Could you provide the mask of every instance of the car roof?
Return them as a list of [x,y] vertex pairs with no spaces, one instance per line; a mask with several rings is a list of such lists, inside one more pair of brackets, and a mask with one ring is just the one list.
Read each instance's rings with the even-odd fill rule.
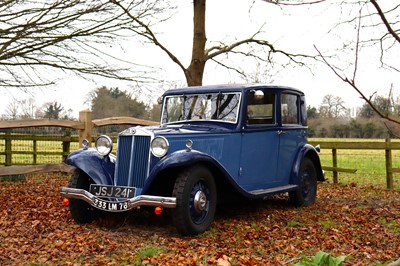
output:
[[199,86],[185,87],[176,89],[172,89],[168,90],[164,93],[164,96],[169,95],[180,95],[184,94],[203,93],[209,93],[230,92],[242,92],[254,89],[265,89],[265,88],[273,90],[288,90],[296,92],[303,95],[304,94],[301,90],[291,87],[278,85],[266,84],[227,84],[223,85],[215,85]]

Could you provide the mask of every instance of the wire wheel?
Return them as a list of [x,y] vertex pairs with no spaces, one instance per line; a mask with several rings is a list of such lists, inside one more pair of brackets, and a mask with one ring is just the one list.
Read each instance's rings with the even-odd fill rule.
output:
[[298,190],[289,193],[290,199],[293,204],[298,207],[311,205],[315,202],[316,198],[317,190],[317,176],[314,164],[309,158],[305,157],[302,162],[300,169],[298,178],[299,182],[299,186]]
[[183,235],[195,235],[205,232],[211,225],[215,214],[217,199],[216,186],[212,174],[209,169],[201,165],[195,165],[183,170],[178,176],[175,182],[173,193],[177,200],[177,205],[173,212],[173,222],[178,232]]
[[[69,207],[71,215],[75,222],[80,224],[89,223],[93,221],[99,217],[101,211],[92,206],[86,202],[82,200],[76,199],[70,199]],[[85,173],[79,169],[76,169],[72,175],[70,180],[69,187],[74,188],[88,190],[91,183],[93,182],[89,176]]]

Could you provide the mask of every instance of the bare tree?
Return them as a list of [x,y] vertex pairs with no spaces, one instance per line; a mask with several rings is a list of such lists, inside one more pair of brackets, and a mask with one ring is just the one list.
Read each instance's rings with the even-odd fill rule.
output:
[[0,87],[24,87],[39,86],[53,84],[61,73],[82,75],[86,77],[93,75],[116,79],[140,81],[146,80],[148,70],[116,56],[112,51],[120,48],[114,41],[129,37],[127,31],[140,31],[141,26],[133,23],[124,13],[128,12],[138,18],[143,19],[157,15],[168,9],[167,2],[157,1],[151,4],[146,1],[126,1],[125,11],[116,8],[112,1],[106,0],[98,0],[94,1],[86,0],[6,0],[0,2]]
[[6,109],[6,113],[7,119],[9,119],[16,120],[18,115],[20,105],[18,101],[15,97],[13,97],[11,102],[7,105]]
[[[356,28],[354,38],[340,49],[351,47],[354,52],[351,75],[346,75],[342,68],[337,66],[322,52],[316,47],[318,52],[326,64],[334,73],[338,77],[353,88],[371,107],[380,117],[400,125],[400,120],[390,115],[390,113],[382,111],[374,102],[374,96],[376,92],[370,95],[365,94],[366,89],[359,86],[358,77],[361,59],[366,56],[370,57],[374,55],[378,57],[380,62],[378,67],[392,71],[394,75],[398,75],[400,71],[400,67],[398,58],[392,58],[399,54],[400,48],[400,4],[396,1],[382,1],[378,3],[376,0],[346,0],[340,2],[353,8],[358,13],[347,20],[342,21],[338,26],[351,23]],[[371,52],[371,48],[377,48],[375,54],[367,53],[360,53],[367,50]],[[390,84],[390,91],[389,96],[392,94],[393,84]],[[379,80],[378,76],[374,77]]]
[[21,109],[21,117],[27,119],[31,119],[36,118],[37,106],[35,99],[34,99],[31,97],[27,98],[29,99],[23,99],[18,101],[19,104]]
[[329,94],[324,96],[321,106],[319,108],[319,113],[321,117],[330,118],[338,118],[346,115],[346,109],[344,101],[340,96],[336,96]]
[[[157,46],[181,69],[185,76],[188,86],[202,85],[205,67],[207,62],[212,61],[228,69],[235,71],[245,77],[245,73],[241,71],[239,66],[225,65],[220,55],[232,54],[241,55],[247,57],[251,57],[262,62],[271,62],[273,54],[280,54],[285,56],[292,63],[299,64],[303,64],[302,59],[307,58],[312,58],[312,56],[292,53],[278,49],[271,43],[261,37],[262,27],[247,38],[230,43],[224,43],[223,40],[215,41],[209,48],[206,43],[212,43],[207,40],[205,23],[206,11],[206,0],[193,0],[193,32],[191,60],[189,65],[185,66],[179,58],[167,47],[159,39],[157,35],[150,26],[145,23],[128,9],[127,4],[122,1],[114,0],[110,0],[117,5],[132,19],[133,23],[139,25],[145,29],[137,33],[153,44]],[[263,50],[256,51],[253,46],[261,47]]]

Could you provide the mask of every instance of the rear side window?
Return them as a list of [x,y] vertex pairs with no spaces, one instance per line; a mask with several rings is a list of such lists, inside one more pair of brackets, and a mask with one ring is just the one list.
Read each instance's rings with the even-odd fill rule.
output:
[[299,107],[298,105],[299,101],[298,96],[293,94],[287,94],[283,93],[281,99],[281,110],[282,124],[300,124]]
[[301,108],[300,106],[301,114],[301,123],[303,126],[307,126],[307,110],[305,97],[304,95],[300,97],[300,104]]

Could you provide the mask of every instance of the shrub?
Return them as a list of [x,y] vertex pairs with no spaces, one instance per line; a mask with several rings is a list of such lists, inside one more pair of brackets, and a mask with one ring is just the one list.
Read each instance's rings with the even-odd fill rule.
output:
[[295,266],[341,266],[345,260],[345,256],[342,256],[334,257],[327,253],[322,251],[320,251],[312,258],[304,258],[299,262],[294,265]]

